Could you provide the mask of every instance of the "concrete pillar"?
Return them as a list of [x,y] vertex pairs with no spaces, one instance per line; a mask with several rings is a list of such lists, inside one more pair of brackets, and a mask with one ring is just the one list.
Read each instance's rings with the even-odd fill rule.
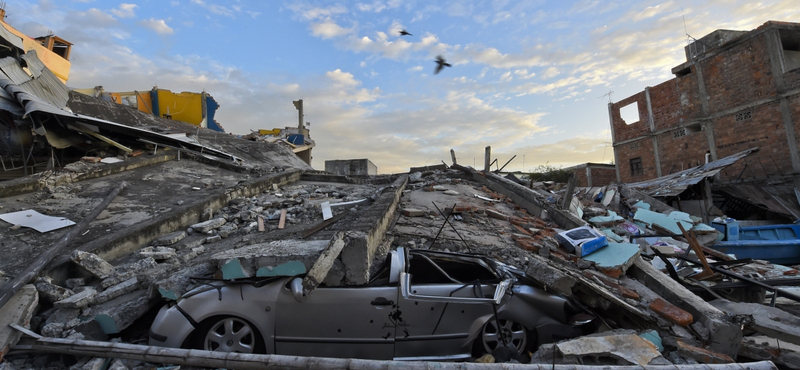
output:
[[617,154],[617,149],[616,138],[614,129],[613,114],[612,115],[613,107],[613,103],[608,103],[608,114],[610,126],[612,137],[612,145],[614,153],[614,159],[616,175],[616,181],[621,182],[620,172],[620,168],[621,164],[619,162],[619,158]]
[[586,170],[587,183],[587,187],[591,188],[593,186],[592,183],[591,171],[591,167],[587,165]]
[[[766,40],[767,48],[770,59],[770,67],[772,76],[775,83],[776,91],[781,95],[786,92],[785,82],[783,78],[785,67],[783,58],[782,45],[778,31],[774,29],[763,33]],[[794,173],[800,172],[800,157],[797,146],[797,137],[793,121],[789,104],[785,96],[780,96],[780,107],[783,125],[785,129],[792,167]]]
[[[710,107],[708,102],[709,98],[707,93],[703,76],[702,69],[699,64],[693,63],[697,80],[699,97],[701,101],[702,115],[704,119],[710,115]],[[713,125],[713,121],[703,119],[709,149],[711,156],[711,160],[714,161],[718,159],[718,155],[715,140]]]
[[298,100],[293,102],[294,105],[299,112],[298,117],[298,134],[303,134],[303,127],[304,129],[303,122],[304,117],[303,110],[303,101],[304,100],[300,99]]
[[[650,129],[651,134],[656,131],[650,93],[650,88],[649,86],[645,88],[645,92],[648,115],[648,122]],[[658,142],[658,136],[653,133],[652,140],[653,152],[655,161],[656,177],[661,177],[662,175]]]
[[452,162],[454,165],[457,164],[456,156],[454,151],[452,148],[450,151]]
[[486,172],[486,173],[490,172],[491,158],[491,146],[486,146],[485,149],[485,159],[484,172]]
[[785,97],[780,97],[780,106],[783,124],[786,132],[788,148],[789,148],[789,153],[792,165],[792,169],[794,173],[800,173],[800,152],[798,154],[797,139],[794,122],[793,122],[789,104]]

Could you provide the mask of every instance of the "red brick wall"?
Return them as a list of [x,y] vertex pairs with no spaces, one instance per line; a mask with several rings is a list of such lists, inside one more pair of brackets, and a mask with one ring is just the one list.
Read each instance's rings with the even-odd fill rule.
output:
[[604,168],[590,167],[592,179],[592,186],[597,187],[601,186],[605,186],[611,183],[616,181],[616,168]]
[[775,82],[771,72],[771,67],[766,35],[762,33],[754,37],[746,38],[744,42],[738,43],[726,48],[721,48],[713,57],[699,61],[702,71],[711,114],[732,109],[751,102],[769,97],[773,97],[777,94]]
[[[614,136],[614,142],[624,141],[645,135],[650,132],[647,119],[648,116],[646,98],[644,91],[637,94],[620,101],[612,104],[612,110],[611,114]],[[638,105],[640,121],[636,122],[626,122],[622,120],[620,113],[620,108],[625,107],[630,104],[638,101]]]
[[662,175],[678,172],[705,163],[705,155],[709,148],[706,132],[702,131],[692,133],[688,133],[684,136],[675,137],[675,131],[668,131],[659,135],[658,139],[661,170]]
[[[620,145],[615,148],[616,152],[616,164],[619,168],[621,181],[625,183],[631,183],[645,180],[657,177],[655,167],[655,158],[653,153],[652,138],[646,137],[633,142]],[[630,160],[637,157],[642,157],[643,175],[631,176]]]

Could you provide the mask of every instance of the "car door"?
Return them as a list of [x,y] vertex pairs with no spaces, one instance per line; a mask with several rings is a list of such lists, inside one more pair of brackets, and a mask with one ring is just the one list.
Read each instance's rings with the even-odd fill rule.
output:
[[377,287],[319,287],[298,301],[285,286],[281,293],[276,313],[275,340],[277,354],[325,357],[374,359],[393,359],[395,328],[397,324],[397,299],[399,290],[397,286],[379,286]]
[[412,252],[408,262],[407,272],[410,277],[407,286],[410,296],[405,299],[401,293],[399,300],[398,311],[402,313],[401,322],[396,331],[395,358],[404,360],[465,359],[471,356],[472,338],[469,336],[479,329],[474,327],[481,317],[491,316],[493,312],[491,304],[486,303],[485,296],[493,296],[496,288],[490,284],[475,283],[481,280],[493,280],[497,277],[488,269],[469,260],[440,260],[434,255],[430,256],[416,255]]

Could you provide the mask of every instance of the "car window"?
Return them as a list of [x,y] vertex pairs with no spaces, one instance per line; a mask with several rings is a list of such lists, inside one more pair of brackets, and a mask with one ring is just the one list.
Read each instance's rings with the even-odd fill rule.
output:
[[495,273],[484,265],[479,263],[479,259],[470,257],[458,256],[448,256],[432,254],[428,254],[410,253],[409,260],[408,272],[411,276],[411,284],[442,284],[461,283],[463,284],[479,280],[486,283],[495,283],[501,281]]
[[367,286],[373,286],[371,287],[382,286],[388,286],[390,281],[391,263],[391,255],[387,255],[387,257],[384,261],[382,265],[379,269],[371,278],[367,284]]

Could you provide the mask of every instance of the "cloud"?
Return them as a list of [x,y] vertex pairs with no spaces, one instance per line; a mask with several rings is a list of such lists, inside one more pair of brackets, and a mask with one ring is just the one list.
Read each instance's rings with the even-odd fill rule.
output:
[[135,17],[135,10],[137,6],[136,4],[121,3],[118,9],[114,9],[110,10],[112,14],[120,18],[130,18]]
[[191,3],[198,5],[204,8],[210,12],[214,14],[220,15],[233,18],[236,12],[240,11],[242,9],[234,7],[230,8],[223,6],[215,4],[209,4],[202,0],[191,0]]
[[408,71],[414,71],[412,72],[422,71],[423,69],[423,67],[418,65],[409,68]]
[[305,20],[312,21],[329,18],[341,14],[346,13],[347,9],[342,5],[337,4],[329,7],[314,7],[306,4],[296,3],[289,6],[288,8]]
[[162,19],[157,19],[151,18],[148,20],[144,20],[137,22],[142,26],[161,35],[170,35],[174,33],[174,30],[166,24],[166,21]]
[[330,20],[326,20],[319,23],[312,23],[310,27],[314,36],[320,37],[324,39],[328,39],[342,36],[351,33],[351,30],[342,27],[338,25],[334,22]]

